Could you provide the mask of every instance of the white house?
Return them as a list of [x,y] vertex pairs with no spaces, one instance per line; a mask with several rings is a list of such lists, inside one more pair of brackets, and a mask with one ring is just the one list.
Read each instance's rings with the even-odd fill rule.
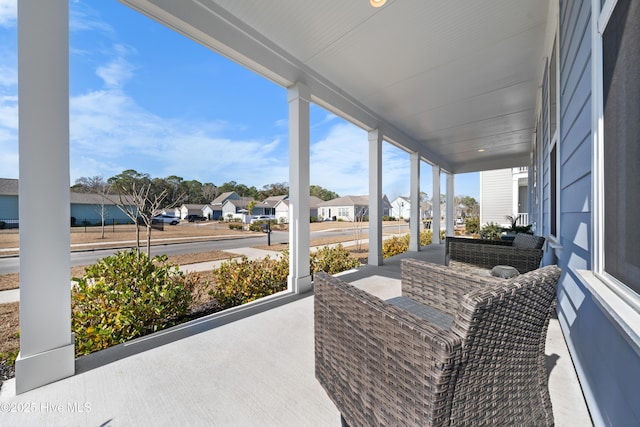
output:
[[480,224],[484,225],[491,222],[506,226],[511,225],[506,216],[518,215],[518,225],[525,226],[529,224],[528,212],[529,206],[528,167],[518,167],[480,172]]
[[[361,196],[345,196],[334,199],[328,201],[324,201],[318,204],[318,219],[324,220],[328,219],[350,221],[355,221],[369,216],[369,195]],[[391,209],[391,205],[387,197],[382,195],[382,216],[388,216]]]
[[180,214],[179,219],[185,219],[189,215],[196,215],[203,216],[203,210],[206,205],[200,204],[183,204],[180,208]]
[[[289,203],[288,199],[284,199],[275,204],[275,219],[280,223],[288,223],[289,219]],[[318,205],[324,201],[319,198],[314,196],[310,196],[309,201],[309,212],[310,218],[318,218]]]
[[[224,218],[223,211],[222,207],[227,200],[239,200],[240,196],[236,193],[232,191],[233,192],[226,192],[221,194],[217,197],[210,203],[211,207],[207,208],[207,213],[206,217],[212,219],[216,219]],[[210,208],[211,214],[209,217],[208,212]]]

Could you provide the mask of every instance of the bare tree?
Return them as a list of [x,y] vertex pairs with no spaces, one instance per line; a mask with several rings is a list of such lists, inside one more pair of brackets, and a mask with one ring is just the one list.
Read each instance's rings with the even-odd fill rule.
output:
[[[136,225],[136,241],[137,247],[140,247],[140,234],[138,225],[142,222],[146,228],[146,245],[147,253],[150,257],[151,239],[151,234],[153,221],[153,217],[160,213],[163,205],[169,194],[168,190],[164,190],[158,193],[151,193],[151,183],[137,185],[134,181],[130,186],[122,185],[115,185],[118,197],[116,204]],[[178,202],[177,200],[173,205],[167,207],[174,207]],[[178,197],[179,201],[182,197]]]
[[78,190],[95,194],[99,196],[99,201],[95,209],[101,219],[101,238],[105,239],[105,221],[107,214],[106,205],[106,201],[109,200],[111,184],[107,183],[102,176],[95,176],[93,177],[82,177],[76,180],[76,184],[74,187]]
[[362,248],[363,224],[368,212],[368,208],[364,207],[360,207],[360,209],[356,208],[354,222],[355,222],[354,233],[354,239],[356,243],[356,252],[361,252]]

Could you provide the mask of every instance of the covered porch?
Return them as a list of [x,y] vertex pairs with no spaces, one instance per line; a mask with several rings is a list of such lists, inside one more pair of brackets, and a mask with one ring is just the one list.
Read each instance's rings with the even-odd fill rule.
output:
[[[161,341],[167,335],[179,335],[187,325],[177,327],[154,338],[144,338],[119,347],[120,355],[128,353],[127,348],[147,345],[149,349],[122,358],[114,353],[109,356],[112,362],[104,364],[99,355],[91,355],[76,362],[76,375],[16,396],[11,396],[15,391],[13,380],[3,386],[0,403],[26,409],[20,413],[11,413],[2,415],[12,425],[178,425],[263,426],[337,426],[340,422],[339,413],[314,377],[313,294],[308,292],[272,309],[246,311],[242,318],[225,324],[225,313],[192,322],[193,334],[171,342]],[[546,353],[555,425],[566,427],[583,427],[592,423],[557,319],[552,319],[547,339]],[[389,259],[381,266],[366,266],[342,275],[343,279],[384,299],[400,295],[400,260],[407,256],[438,263],[444,263],[444,244],[425,246],[422,251],[406,253]]]
[[[124,420],[148,425],[150,420],[189,420],[205,423],[255,424],[256,416],[266,424],[320,425],[337,422],[337,415],[313,379],[311,314],[313,285],[309,269],[309,107],[312,102],[365,130],[368,136],[369,258],[360,285],[374,286],[394,268],[394,261],[381,259],[382,142],[393,144],[410,155],[410,199],[418,218],[421,165],[430,164],[433,176],[433,229],[440,230],[440,193],[446,193],[446,233],[453,234],[453,199],[456,173],[528,166],[529,192],[528,219],[537,235],[546,237],[544,264],[558,264],[563,272],[558,288],[558,316],[549,338],[564,336],[571,356],[551,349],[548,356],[559,355],[550,376],[576,371],[595,425],[637,425],[640,418],[635,400],[640,388],[640,262],[634,245],[639,229],[633,219],[637,204],[637,125],[639,113],[623,85],[635,83],[639,59],[616,65],[617,51],[637,55],[635,34],[640,8],[629,0],[489,0],[481,2],[397,0],[380,7],[377,1],[276,2],[121,0],[125,4],[276,83],[287,91],[289,112],[290,211],[290,269],[288,294],[259,303],[256,307],[277,307],[239,320],[252,306],[224,315],[238,320],[213,329],[199,323],[196,336],[180,328],[180,340],[165,339],[159,348],[144,339],[123,346],[129,357],[88,370],[82,361],[75,362],[69,312],[69,216],[68,1],[19,0],[18,9],[19,54],[21,281],[21,348],[16,364],[17,396],[8,402],[52,402],[61,398],[92,406],[86,421]],[[410,256],[423,256],[442,247],[436,232],[433,246],[422,252],[418,246],[419,222],[410,225]],[[610,124],[609,147],[629,148],[618,155],[629,164],[625,174],[618,173],[623,161],[606,161],[604,124]],[[605,115],[603,83],[606,77],[621,82],[612,96],[621,106]],[[585,425],[575,400],[566,421],[557,413],[556,425]],[[568,377],[559,394],[552,390],[554,407],[562,408],[567,383],[580,395],[576,377]],[[46,224],[34,213],[40,203],[52,207]],[[612,36],[604,47],[606,28],[620,29],[622,40]],[[39,178],[44,169],[49,176],[45,183]],[[440,175],[448,176],[441,191]],[[603,224],[627,224],[616,229]],[[604,184],[614,177],[615,188]],[[30,419],[19,413],[17,421]],[[138,345],[149,351],[135,352]]]

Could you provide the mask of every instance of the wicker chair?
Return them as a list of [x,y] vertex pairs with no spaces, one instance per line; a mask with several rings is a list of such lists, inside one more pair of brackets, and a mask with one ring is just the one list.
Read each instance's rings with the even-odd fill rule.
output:
[[475,266],[486,269],[490,269],[497,265],[508,265],[516,268],[520,274],[539,268],[543,254],[544,237],[518,233],[513,241],[477,239],[446,237],[446,264],[450,265],[453,261]]
[[322,272],[315,275],[315,370],[317,378],[339,410],[344,424],[352,426],[478,426],[492,425],[545,426],[554,425],[548,389],[544,347],[549,318],[554,306],[556,285],[560,274],[559,267],[550,266],[510,279],[480,278],[442,266],[406,258],[402,263],[402,297],[387,302]]

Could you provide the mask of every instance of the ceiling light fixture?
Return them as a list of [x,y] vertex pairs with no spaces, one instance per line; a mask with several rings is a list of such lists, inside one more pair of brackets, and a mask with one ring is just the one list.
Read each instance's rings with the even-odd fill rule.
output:
[[375,8],[378,8],[383,6],[386,2],[386,0],[370,0],[370,5]]
[[479,149],[476,151],[480,152],[484,152],[486,150],[484,149]]

